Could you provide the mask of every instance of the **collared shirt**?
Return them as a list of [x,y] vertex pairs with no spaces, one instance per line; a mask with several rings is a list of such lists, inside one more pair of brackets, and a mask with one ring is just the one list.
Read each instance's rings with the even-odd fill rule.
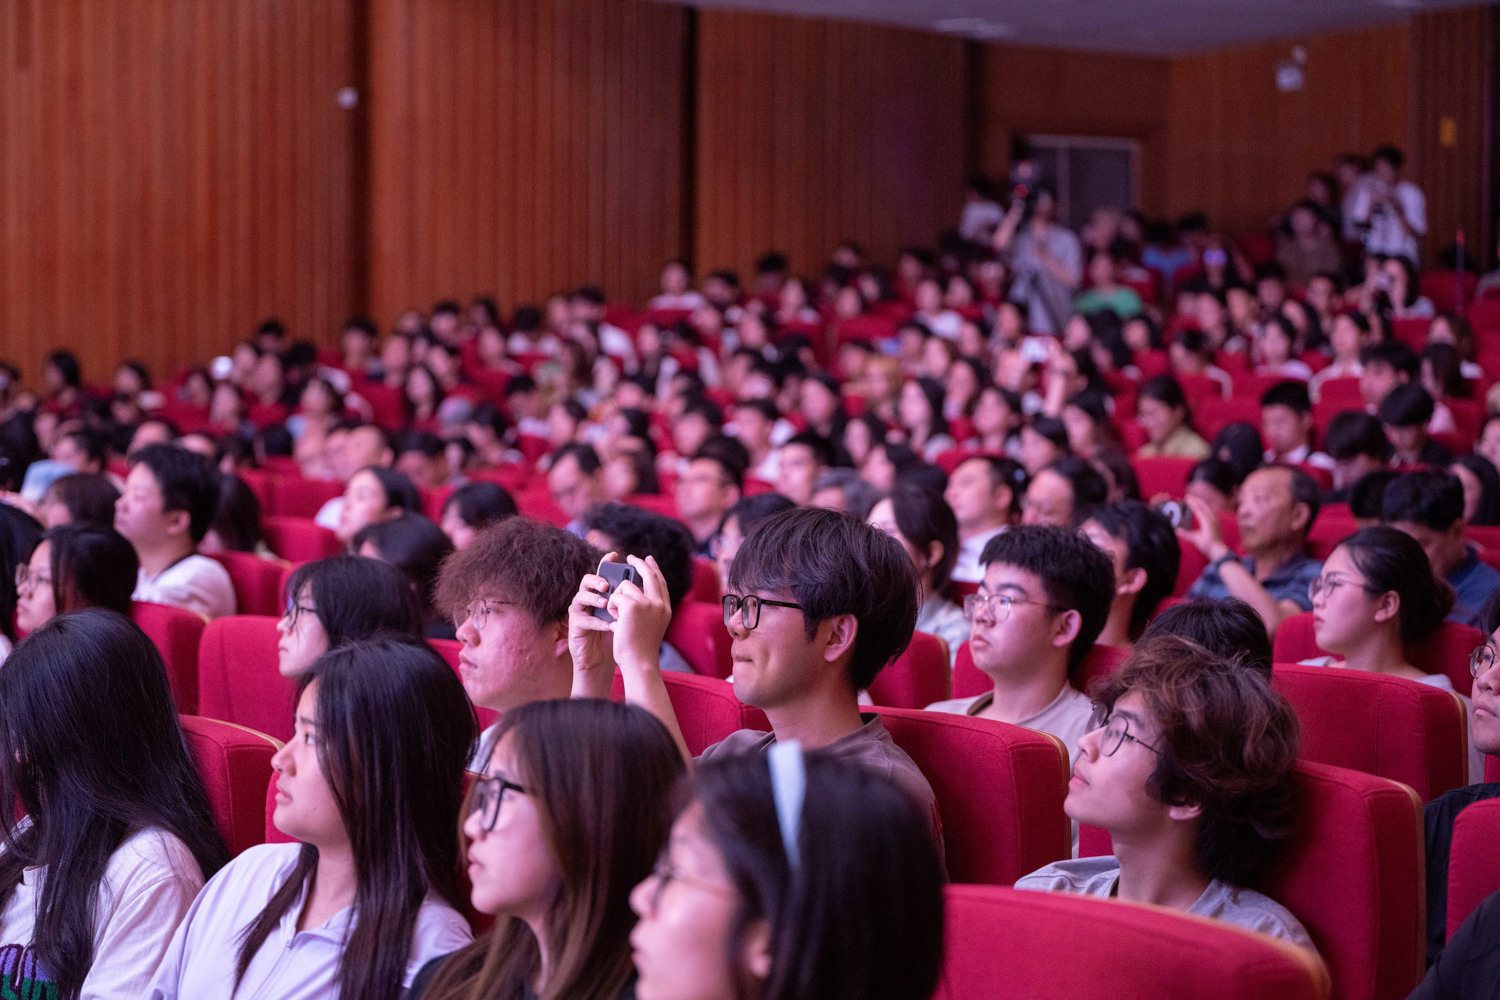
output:
[[1470,546],[1465,557],[1446,576],[1447,582],[1455,589],[1456,599],[1453,609],[1447,617],[1448,621],[1479,627],[1479,616],[1485,602],[1491,594],[1500,588],[1500,571],[1479,560],[1476,551]]
[[[1311,611],[1311,601],[1308,594],[1308,585],[1321,574],[1322,563],[1312,559],[1301,552],[1280,566],[1263,581],[1258,581],[1273,599],[1293,601],[1301,611]],[[1185,596],[1189,599],[1205,598],[1212,600],[1223,600],[1232,596],[1216,565],[1209,564]],[[1240,565],[1254,577],[1256,572],[1255,558],[1247,555],[1239,559]]]
[[153,576],[148,576],[144,568],[138,570],[137,583],[131,600],[174,606],[198,613],[210,619],[236,614],[236,601],[232,582],[226,569],[218,561],[194,553]]
[[1266,449],[1263,454],[1263,459],[1267,464],[1276,463],[1288,465],[1307,465],[1332,471],[1336,464],[1332,458],[1323,452],[1314,452],[1305,444],[1281,456],[1276,455],[1272,449]]
[[984,567],[979,560],[988,541],[1006,531],[1006,525],[1001,526],[981,532],[962,542],[951,577],[954,581],[978,583],[982,581],[984,576]]
[[[241,934],[258,916],[296,867],[301,844],[264,844],[246,850],[217,874],[200,893],[174,936],[146,995],[146,1000],[333,1000],[337,997],[339,968],[349,928],[357,917],[351,906],[337,912],[320,926],[298,931],[296,926],[305,901],[305,886],[251,960],[237,991],[235,977]],[[454,908],[430,895],[419,909],[402,985],[409,986],[420,968],[433,958],[454,951],[473,940],[467,922]]]

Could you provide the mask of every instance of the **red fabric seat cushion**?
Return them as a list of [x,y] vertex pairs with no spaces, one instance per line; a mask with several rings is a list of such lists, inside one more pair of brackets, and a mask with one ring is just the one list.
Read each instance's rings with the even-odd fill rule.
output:
[[205,619],[197,613],[170,606],[143,602],[133,602],[131,618],[157,647],[163,657],[176,708],[180,713],[196,714],[198,710],[198,661],[200,640],[205,627]]
[[272,772],[271,759],[281,746],[265,735],[211,719],[185,715],[181,721],[188,748],[205,786],[218,829],[232,856],[265,841],[265,828],[262,807]]
[[878,673],[867,691],[875,705],[918,710],[949,697],[950,671],[946,644],[936,636],[918,630],[906,651]]
[[1446,924],[1449,937],[1487,895],[1500,891],[1500,851],[1495,850],[1500,841],[1500,798],[1472,803],[1459,813],[1454,824],[1449,863]]

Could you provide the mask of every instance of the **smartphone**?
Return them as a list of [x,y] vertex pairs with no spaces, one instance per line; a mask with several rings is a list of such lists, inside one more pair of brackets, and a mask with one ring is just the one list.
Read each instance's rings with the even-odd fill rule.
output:
[[1194,523],[1192,511],[1186,504],[1175,501],[1168,501],[1157,506],[1158,512],[1165,516],[1174,529],[1192,530]]
[[1041,363],[1046,361],[1049,353],[1049,339],[1044,337],[1027,337],[1022,340],[1020,347],[1020,352],[1023,359],[1031,363]]
[[[622,582],[627,580],[643,588],[643,578],[637,570],[625,563],[617,562],[602,563],[598,573],[609,582],[609,587],[603,596],[608,600],[616,591]],[[612,624],[617,619],[604,607],[597,607],[591,610],[594,616]]]

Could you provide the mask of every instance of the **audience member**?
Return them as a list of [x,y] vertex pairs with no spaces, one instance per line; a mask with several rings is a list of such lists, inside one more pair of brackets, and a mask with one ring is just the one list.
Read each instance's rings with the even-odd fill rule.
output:
[[49,528],[24,564],[18,565],[14,583],[17,596],[15,622],[19,629],[33,632],[58,614],[89,607],[102,607],[129,617],[139,566],[133,546],[112,528],[80,523]]
[[781,494],[773,492],[744,497],[727,511],[718,531],[711,540],[710,549],[718,570],[722,589],[727,592],[731,565],[745,538],[754,527],[766,518],[795,508],[796,504]]
[[1427,233],[1426,199],[1419,187],[1399,176],[1406,159],[1402,151],[1393,146],[1382,146],[1372,154],[1370,172],[1355,191],[1349,213],[1356,230],[1361,233],[1367,254],[1394,256],[1415,264],[1418,258],[1418,238]]
[[197,548],[207,531],[216,510],[220,493],[219,474],[199,455],[165,444],[147,446],[134,454],[125,489],[115,508],[114,528],[132,544],[140,561],[134,600],[182,607],[211,619],[236,613],[235,593],[227,571],[213,559],[197,554]]
[[422,512],[421,494],[408,477],[392,469],[381,466],[368,466],[358,470],[348,479],[335,533],[341,543],[349,546],[357,534],[371,524],[399,516],[405,512]]
[[1272,644],[1261,619],[1250,605],[1236,598],[1227,598],[1220,600],[1196,599],[1182,602],[1165,609],[1148,623],[1137,641],[1143,643],[1157,635],[1175,636],[1194,642],[1216,656],[1225,659],[1240,658],[1246,665],[1262,672],[1268,680],[1272,677],[1273,659]]
[[1378,406],[1378,414],[1394,452],[1394,462],[1403,465],[1430,465],[1436,467],[1446,467],[1453,458],[1444,446],[1429,438],[1428,425],[1433,415],[1433,400],[1420,385],[1404,383],[1393,387]]
[[1385,491],[1390,482],[1402,475],[1394,469],[1385,468],[1370,472],[1360,478],[1348,493],[1350,512],[1358,529],[1381,524]]
[[601,471],[602,465],[595,449],[587,444],[573,443],[564,446],[553,453],[551,465],[547,473],[548,488],[555,504],[569,520],[567,530],[581,538],[584,532],[582,517],[589,507],[606,500]]
[[948,583],[959,547],[957,525],[953,512],[943,498],[914,485],[898,485],[891,495],[877,502],[870,513],[868,522],[895,538],[911,559],[921,583],[921,605],[915,629],[943,639],[948,651],[950,666],[955,662],[959,646],[969,638],[969,625]]
[[1149,439],[1137,452],[1138,458],[1163,456],[1202,459],[1210,454],[1209,445],[1192,427],[1186,398],[1179,383],[1169,375],[1158,375],[1148,380],[1141,387],[1137,407],[1137,420]]
[[833,448],[827,440],[809,432],[804,431],[790,438],[780,449],[780,460],[776,478],[777,492],[791,500],[799,506],[806,506],[811,503],[813,488],[819,475],[834,464]]
[[80,474],[62,476],[53,481],[43,495],[36,512],[37,518],[46,529],[65,524],[89,524],[107,527],[113,527],[115,505],[121,493],[107,476],[99,474]]
[[262,531],[261,505],[256,495],[238,475],[221,472],[219,501],[209,528],[199,546],[199,553],[211,555],[228,551],[250,553],[267,558],[275,557],[263,540]]
[[1328,502],[1348,502],[1353,485],[1363,477],[1388,465],[1393,450],[1379,421],[1370,414],[1347,410],[1336,415],[1330,423],[1325,438],[1327,452],[1333,463],[1334,491],[1329,495]]
[[[379,426],[372,424],[356,424],[351,426],[335,427],[329,434],[327,447],[329,468],[333,478],[348,483],[362,469],[379,467],[388,468],[394,463],[395,447],[390,434]],[[326,501],[315,515],[316,523],[331,530],[338,531],[345,501],[345,494]]]
[[1071,454],[1071,445],[1066,424],[1059,417],[1037,416],[1020,431],[1020,460],[1027,474],[1034,476],[1047,466]]
[[1332,470],[1335,466],[1335,460],[1325,453],[1312,449],[1312,406],[1306,385],[1297,381],[1283,381],[1266,391],[1261,398],[1262,430],[1267,447],[1262,458],[1268,464],[1305,465]]
[[1360,362],[1362,370],[1360,377],[1360,391],[1368,412],[1375,413],[1388,394],[1396,387],[1415,381],[1419,376],[1419,358],[1412,348],[1398,341],[1378,341],[1360,351]]
[[1466,542],[1462,485],[1456,477],[1446,471],[1409,472],[1392,480],[1385,488],[1382,504],[1382,521],[1414,537],[1425,551],[1434,575],[1446,581],[1455,591],[1456,600],[1446,620],[1472,625],[1478,623],[1480,610],[1490,595],[1500,589],[1500,572],[1480,561],[1474,547]]
[[[585,515],[586,541],[600,551],[614,554],[622,560],[632,556],[642,559],[651,557],[661,572],[667,591],[670,608],[675,612],[687,595],[693,583],[692,557],[693,547],[691,536],[680,522],[660,514],[624,504],[606,503],[593,506]],[[694,672],[691,666],[671,644],[663,641],[659,651],[661,670],[684,673]]]
[[424,625],[417,596],[404,573],[389,563],[359,556],[341,555],[300,565],[287,580],[285,609],[278,622],[278,667],[282,676],[292,677],[301,673],[323,653],[388,632],[414,641],[422,638]]
[[1070,455],[1041,470],[1031,481],[1021,501],[1022,523],[1029,525],[1056,525],[1071,529],[1080,525],[1108,500],[1108,487],[1104,478],[1088,461]]
[[1102,645],[1128,648],[1154,614],[1162,600],[1171,595],[1176,583],[1181,557],[1180,546],[1171,524],[1164,515],[1139,501],[1122,500],[1096,510],[1081,527],[1081,533],[1105,553],[1112,562],[1114,590],[1108,617],[1096,641]]
[[857,470],[850,468],[839,467],[825,470],[818,478],[814,485],[811,506],[835,510],[850,514],[860,519],[865,519],[883,493],[861,477]]
[[687,468],[676,484],[675,495],[678,519],[687,526],[694,539],[693,553],[708,557],[710,544],[726,514],[742,498],[744,483],[743,467],[732,462],[723,451],[710,448],[707,452],[702,449],[689,461]]
[[957,466],[950,477],[944,495],[956,518],[960,545],[951,576],[954,581],[975,584],[984,578],[984,570],[979,558],[988,542],[1020,519],[1023,496],[1027,493],[1028,480],[1023,468],[1013,459],[981,455],[966,459]]
[[1447,470],[1459,479],[1464,492],[1464,518],[1466,525],[1493,526],[1500,525],[1500,471],[1486,458],[1477,454],[1458,456]]
[[461,550],[469,546],[478,532],[507,518],[517,516],[519,512],[516,502],[508,490],[496,483],[481,481],[464,484],[456,489],[443,504],[441,526],[456,549]]
[[1215,515],[1236,512],[1241,479],[1232,465],[1216,457],[1211,457],[1197,462],[1189,471],[1184,493],[1186,498],[1194,499]]
[[401,571],[416,595],[424,626],[423,631],[427,638],[455,639],[453,620],[435,608],[433,596],[440,568],[444,560],[455,551],[451,541],[435,523],[419,513],[403,512],[396,517],[371,523],[353,537],[350,548],[355,554],[388,563]]

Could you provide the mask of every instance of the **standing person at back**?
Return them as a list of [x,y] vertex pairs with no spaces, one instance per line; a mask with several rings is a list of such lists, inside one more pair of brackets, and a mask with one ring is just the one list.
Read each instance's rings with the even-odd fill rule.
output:
[[1426,199],[1420,188],[1399,176],[1406,159],[1401,150],[1393,146],[1382,146],[1372,154],[1370,174],[1363,178],[1350,208],[1351,219],[1362,232],[1367,254],[1405,257],[1415,264],[1418,260],[1418,238],[1427,233]]
[[220,489],[219,475],[205,457],[170,445],[150,445],[135,453],[124,492],[116,504],[115,527],[135,548],[141,564],[133,600],[170,605],[193,611],[211,619],[236,614],[235,594],[227,570],[215,560],[197,554],[197,547],[208,530],[217,508]]

